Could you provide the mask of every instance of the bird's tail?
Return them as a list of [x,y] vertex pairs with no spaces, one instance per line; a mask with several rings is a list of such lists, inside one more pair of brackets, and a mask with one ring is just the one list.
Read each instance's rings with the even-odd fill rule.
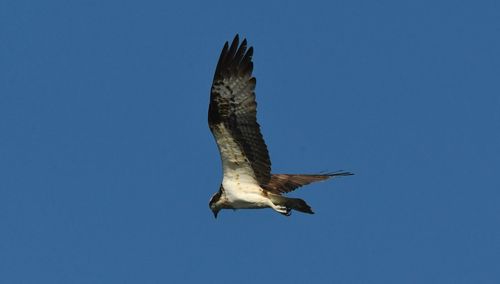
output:
[[290,198],[283,196],[275,194],[271,194],[270,197],[271,200],[276,206],[281,207],[286,207],[286,213],[282,212],[279,210],[276,211],[285,215],[290,215],[290,211],[293,209],[301,212],[310,214],[314,214],[314,213],[311,208],[304,200],[297,198]]
[[339,171],[325,174],[273,174],[269,183],[264,187],[268,192],[272,192],[269,196],[271,200],[276,207],[275,210],[280,213],[289,216],[292,209],[305,213],[314,214],[311,208],[304,200],[297,198],[289,198],[280,194],[282,194],[290,192],[301,186],[335,177],[354,175],[350,172]]

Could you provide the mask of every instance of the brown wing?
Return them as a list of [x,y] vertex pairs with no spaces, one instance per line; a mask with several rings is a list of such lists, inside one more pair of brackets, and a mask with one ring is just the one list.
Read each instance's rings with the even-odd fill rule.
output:
[[259,184],[267,184],[270,179],[271,164],[267,148],[262,135],[256,117],[256,104],[254,91],[257,80],[252,76],[253,67],[252,58],[253,50],[251,46],[247,51],[247,44],[245,39],[239,46],[239,39],[237,34],[231,45],[226,42],[219,59],[216,69],[212,86],[208,116],[209,126],[217,142],[223,163],[224,172],[228,171],[230,166],[232,171],[236,167],[251,168],[253,176]]
[[273,174],[268,184],[264,186],[264,189],[277,194],[287,193],[292,191],[304,185],[328,179],[332,177],[339,176],[347,176],[353,174],[349,172],[334,172],[336,173],[320,174]]

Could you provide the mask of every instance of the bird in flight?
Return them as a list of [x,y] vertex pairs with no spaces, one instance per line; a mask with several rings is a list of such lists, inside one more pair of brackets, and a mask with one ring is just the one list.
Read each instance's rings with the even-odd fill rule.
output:
[[223,179],[219,189],[210,199],[209,206],[216,219],[220,209],[248,209],[271,208],[286,216],[290,216],[292,210],[313,214],[311,207],[302,199],[283,196],[301,186],[335,177],[352,175],[352,173],[343,171],[323,174],[271,174],[271,163],[267,148],[262,135],[256,117],[256,106],[255,93],[256,79],[252,76],[253,66],[252,58],[253,47],[247,48],[246,38],[239,45],[239,38],[237,34],[230,45],[226,42],[220,55],[216,68],[211,90],[208,118],[209,127],[215,139],[221,156],[223,172]]

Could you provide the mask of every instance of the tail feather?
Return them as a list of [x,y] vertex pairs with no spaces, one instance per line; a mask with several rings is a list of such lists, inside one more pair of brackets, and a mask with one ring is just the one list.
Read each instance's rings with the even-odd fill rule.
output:
[[279,206],[283,206],[287,208],[288,209],[286,214],[282,213],[283,214],[288,216],[291,209],[305,213],[311,214],[315,214],[314,213],[311,208],[304,200],[297,198],[289,198],[284,196],[271,194],[273,195],[270,196],[272,202],[276,205]]
[[301,212],[310,214],[314,214],[314,213],[311,208],[303,199],[295,198],[289,198],[286,203],[286,205],[287,207]]

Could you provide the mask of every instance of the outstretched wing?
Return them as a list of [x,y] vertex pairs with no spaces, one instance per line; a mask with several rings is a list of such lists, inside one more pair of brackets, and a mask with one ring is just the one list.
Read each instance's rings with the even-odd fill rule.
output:
[[268,184],[264,186],[264,190],[265,189],[276,194],[288,193],[304,185],[328,179],[332,177],[353,175],[352,173],[340,171],[338,172],[323,174],[273,174]]
[[224,177],[233,176],[251,178],[260,185],[267,184],[270,179],[271,164],[267,148],[262,135],[256,117],[256,104],[254,91],[256,83],[256,79],[252,77],[253,65],[252,61],[253,47],[247,48],[246,39],[239,46],[239,39],[237,34],[231,45],[226,42],[224,46],[217,65],[212,85],[208,117],[209,126],[216,140],[220,153],[223,165]]

